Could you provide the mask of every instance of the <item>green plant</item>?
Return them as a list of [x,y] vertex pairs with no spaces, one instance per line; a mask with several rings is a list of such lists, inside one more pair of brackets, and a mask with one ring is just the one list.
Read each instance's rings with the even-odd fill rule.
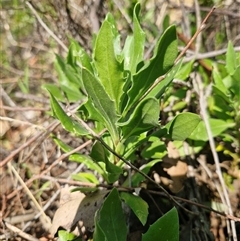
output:
[[[52,85],[44,85],[50,91],[52,112],[66,130],[79,137],[84,136],[95,141],[89,155],[83,155],[79,153],[72,154],[68,159],[85,164],[90,169],[98,172],[109,185],[118,181],[128,165],[135,169],[120,187],[132,188],[139,187],[141,182],[145,180],[151,167],[162,159],[167,153],[165,145],[161,138],[166,138],[176,140],[184,140],[189,137],[202,120],[198,115],[191,113],[182,113],[174,117],[172,121],[163,127],[159,120],[160,110],[159,101],[181,66],[181,61],[175,62],[178,54],[176,30],[174,25],[167,28],[157,42],[151,59],[144,61],[143,56],[144,52],[145,34],[139,24],[140,4],[136,4],[133,15],[133,35],[127,37],[123,49],[121,49],[120,38],[112,14],[107,15],[94,42],[93,57],[91,58],[73,39],[65,62],[61,57],[57,56],[56,63],[61,90]],[[103,206],[95,215],[95,223],[94,240],[126,240],[127,228],[121,203],[124,201],[133,211],[144,226],[148,215],[147,203],[140,197],[113,189],[105,200]],[[178,240],[178,222],[176,209],[173,209],[154,223],[143,236],[141,240],[152,240],[152,235],[163,235],[163,240]],[[82,102],[76,112],[64,110],[58,101],[64,101],[64,95],[70,103],[80,101]],[[99,182],[92,173],[79,173],[73,177],[78,180],[83,180],[97,185]],[[56,141],[63,151],[67,152],[73,149],[55,137]],[[95,191],[96,187],[92,188],[79,188],[83,191]],[[120,231],[115,225],[117,220],[122,223]],[[85,123],[90,121],[95,125],[92,129]],[[143,161],[138,161],[140,155]],[[108,229],[109,224],[112,228]],[[169,225],[170,221],[173,226]],[[154,151],[157,147],[158,151]]]
[[[235,51],[231,42],[229,42],[224,64],[215,62],[210,62],[213,67],[212,76],[213,80],[212,91],[212,95],[208,96],[209,123],[210,123],[212,134],[213,137],[217,137],[224,141],[225,145],[226,145],[223,149],[227,147],[227,143],[231,145],[235,148],[234,153],[239,153],[239,145],[240,147],[239,138],[240,114],[239,108],[240,94],[240,82],[239,78],[240,62],[240,55]],[[208,135],[204,123],[201,121],[197,127],[192,133],[189,137],[191,140],[198,141],[206,142],[208,139]],[[198,70],[202,77],[203,75],[202,70]],[[222,150],[219,146],[219,150],[223,151]],[[222,55],[220,58],[222,59]]]

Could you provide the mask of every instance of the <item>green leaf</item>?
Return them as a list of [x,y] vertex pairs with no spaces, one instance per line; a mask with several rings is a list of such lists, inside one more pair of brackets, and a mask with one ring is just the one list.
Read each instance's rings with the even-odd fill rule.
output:
[[95,225],[97,228],[97,233],[94,232],[94,241],[100,241],[104,240],[111,241],[126,241],[127,239],[127,230],[124,213],[123,213],[121,200],[120,200],[119,196],[118,191],[114,188],[107,197],[104,202],[102,207],[97,213],[95,219]]
[[147,202],[144,201],[141,197],[134,195],[130,193],[125,192],[121,192],[120,195],[120,196],[129,207],[131,208],[134,213],[138,218],[142,224],[143,225],[145,225],[147,220],[148,214],[148,206]]
[[99,184],[99,181],[98,180],[93,173],[86,172],[82,173],[84,172],[79,172],[81,173],[73,174],[70,176],[75,180],[83,182],[88,182],[96,184]]
[[[64,230],[60,230],[59,229],[58,234],[59,241],[67,241],[76,240],[76,235],[75,237],[75,235]],[[82,239],[77,239],[78,240],[80,241]]]
[[[87,69],[92,73],[94,72],[93,69],[91,62],[91,59],[84,49],[81,47],[79,45],[75,40],[71,40],[71,44],[69,50],[67,58],[67,63],[73,67],[77,68],[78,67],[83,67]],[[80,70],[80,68],[77,69]]]
[[[82,75],[85,88],[88,94],[88,98],[89,98],[88,102],[92,107],[91,109],[87,109],[92,111],[93,109],[100,114],[95,118],[100,118],[97,120],[104,122],[114,141],[117,141],[119,137],[118,136],[118,131],[116,125],[117,119],[118,119],[115,108],[114,103],[109,97],[108,95],[105,91],[103,87],[96,77],[91,74],[87,69],[83,68],[82,71]],[[88,108],[87,105],[86,108]]]
[[123,52],[124,52],[124,69],[129,70],[132,74],[136,74],[137,66],[143,59],[144,52],[145,34],[141,28],[139,21],[139,17],[140,9],[141,8],[140,3],[137,3],[134,8],[133,17],[133,36],[128,36],[126,40]]
[[158,138],[159,137],[152,136],[149,138],[149,142],[151,142],[143,149],[141,153],[142,157],[146,158],[159,159],[163,158],[167,153],[167,151],[165,143]]
[[147,232],[142,236],[142,241],[151,241],[155,240],[168,241],[178,241],[179,239],[179,227],[178,214],[176,208],[174,207],[168,212],[156,221],[155,223],[151,225]]
[[236,66],[236,56],[235,51],[233,47],[233,45],[231,41],[229,41],[228,46],[227,52],[226,55],[226,68],[229,74],[231,75],[235,72]]
[[185,80],[188,78],[192,70],[192,66],[193,66],[194,61],[195,60],[191,61],[187,63],[186,63],[183,65],[181,67],[175,76],[176,79]]
[[[213,137],[219,136],[222,133],[227,129],[235,127],[236,124],[232,122],[226,122],[226,120],[222,120],[210,118],[209,121],[210,126]],[[205,125],[205,124],[202,120],[197,127],[192,133],[189,137],[189,138],[193,140],[197,140],[208,141],[209,138],[208,137],[207,131]]]
[[173,140],[182,140],[182,141],[189,137],[199,124],[201,120],[200,116],[196,114],[186,112],[178,115],[170,122],[166,125],[167,130],[168,129],[170,136]]
[[82,126],[77,122],[69,117],[61,107],[53,95],[50,92],[51,106],[51,107],[55,116],[58,118],[62,125],[64,129],[72,133],[80,136],[89,134],[89,132]]
[[69,152],[74,149],[68,145],[61,140],[55,136],[52,136],[52,138],[57,145],[65,152]]
[[78,153],[73,153],[69,158],[70,161],[74,161],[76,162],[85,164],[88,169],[98,172],[104,179],[107,179],[107,174],[104,169],[100,164],[93,161],[89,156],[80,154]]
[[106,18],[103,23],[97,36],[94,51],[94,60],[96,68],[98,73],[99,79],[103,86],[106,92],[113,101],[115,105],[115,109],[119,112],[120,108],[120,99],[123,92],[124,79],[123,74],[123,64],[118,62],[115,55],[116,55],[115,50],[114,44],[118,35],[115,24],[113,18],[112,14],[107,14]]
[[106,167],[106,171],[108,172],[108,179],[107,181],[111,183],[115,182],[119,177],[119,176],[122,172],[122,168],[119,167],[115,165],[111,162],[109,160],[107,150],[102,145],[100,142],[96,142],[92,148],[90,156],[97,162],[101,162],[105,163]]
[[141,133],[140,135],[136,136],[132,136],[128,137],[125,141],[124,139],[124,148],[125,146],[124,153],[124,157],[125,159],[129,159],[139,146],[144,143],[147,139],[146,135],[146,131],[145,133]]
[[108,240],[102,229],[99,224],[96,220],[97,220],[97,218],[95,215],[95,228],[93,236],[93,240],[96,241],[111,241],[109,240]]
[[224,84],[222,80],[222,78],[216,68],[213,68],[213,73],[212,71],[214,82],[213,88],[214,92],[215,93],[222,97],[223,99],[229,103],[230,101],[230,94],[228,89]]
[[158,77],[163,75],[167,73],[173,65],[178,53],[177,45],[176,30],[175,25],[171,26],[165,31],[156,45],[156,48],[154,52],[154,56],[150,59],[149,63],[145,65],[142,69],[133,76],[133,82],[131,87],[128,92],[129,98],[125,111],[127,112],[130,107],[135,104],[136,100],[137,102],[141,96],[145,93]]
[[42,85],[43,86],[41,87],[45,89],[52,93],[55,98],[59,101],[62,101],[62,103],[65,99],[62,92],[59,87],[54,84],[46,84]]
[[126,138],[130,136],[137,135],[141,134],[141,133],[159,125],[158,121],[159,117],[160,109],[158,101],[154,98],[149,98],[145,99],[139,103],[127,122],[117,124],[122,127],[122,133],[124,138]]
[[57,55],[56,58],[55,64],[55,68],[57,71],[59,79],[60,84],[62,89],[66,94],[67,98],[68,98],[69,102],[74,102],[78,101],[83,98],[83,95],[80,90],[82,86],[81,85],[81,81],[79,77],[76,73],[74,69],[69,65],[64,62],[61,58],[61,57]]
[[166,75],[166,77],[150,92],[147,96],[147,97],[151,96],[156,98],[159,99],[165,92],[166,88],[170,85],[173,80],[175,76],[181,68],[182,62],[182,60],[180,60]]
[[233,74],[232,79],[233,77],[233,81],[231,90],[234,94],[234,101],[237,101],[239,106],[240,102],[240,66],[238,66]]
[[173,105],[172,110],[172,111],[177,112],[175,111],[179,111],[183,109],[187,106],[188,103],[184,100],[185,101],[179,101],[175,104]]

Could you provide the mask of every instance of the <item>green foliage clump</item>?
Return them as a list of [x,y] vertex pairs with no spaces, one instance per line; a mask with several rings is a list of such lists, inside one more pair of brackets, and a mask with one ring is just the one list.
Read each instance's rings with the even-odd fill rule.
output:
[[[144,60],[144,48],[146,35],[139,24],[140,4],[136,4],[133,13],[133,34],[128,36],[122,49],[120,36],[112,14],[107,15],[95,39],[92,57],[72,39],[66,61],[57,56],[55,65],[58,73],[61,90],[50,84],[44,86],[50,91],[52,112],[66,130],[78,137],[84,136],[95,140],[89,155],[84,155],[77,153],[72,154],[69,159],[84,164],[90,169],[97,172],[109,185],[117,182],[124,173],[126,165],[134,165],[138,159],[137,151],[146,161],[139,167],[139,171],[131,173],[127,180],[122,183],[121,187],[134,188],[139,187],[153,165],[161,161],[167,152],[165,145],[162,141],[163,137],[169,140],[183,141],[187,139],[204,142],[209,139],[203,122],[199,115],[186,112],[178,114],[170,121],[162,126],[159,120],[160,112],[160,100],[175,77],[186,79],[192,70],[193,62],[183,65],[181,61],[175,62],[178,54],[176,29],[174,25],[168,27],[159,38],[154,49],[152,57],[148,60]],[[235,56],[230,43],[227,55],[226,73],[223,79],[217,69],[213,70],[214,85],[213,106],[212,110],[217,118],[210,118],[213,136],[221,135],[228,129],[239,125],[239,57]],[[122,206],[123,201],[129,206],[144,226],[148,215],[148,205],[141,197],[113,188],[101,208],[95,215],[95,223],[94,240],[126,240],[127,234],[127,226]],[[153,224],[143,236],[142,240],[155,240],[159,237],[164,237],[160,240],[178,240],[178,225],[177,210],[173,208]],[[59,102],[64,102],[65,96],[70,103],[80,102],[79,107],[75,113],[69,112],[63,109]],[[82,180],[96,184],[100,182],[90,173],[80,173],[74,176],[76,180]],[[55,137],[54,139],[65,153],[73,149]],[[179,102],[176,110],[184,108],[185,104]],[[95,125],[92,129],[85,123],[90,122]],[[226,103],[215,101],[219,98],[223,99]],[[233,122],[233,113],[237,113],[235,122]],[[87,191],[94,191],[96,188],[87,188]],[[230,118],[224,123],[226,115]],[[86,192],[86,188],[79,189]],[[179,97],[183,94],[179,92]],[[219,118],[224,114],[224,118]]]

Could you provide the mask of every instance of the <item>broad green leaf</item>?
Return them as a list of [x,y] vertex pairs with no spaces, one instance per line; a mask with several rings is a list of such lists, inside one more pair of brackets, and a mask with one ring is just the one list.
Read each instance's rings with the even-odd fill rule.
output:
[[93,236],[93,240],[96,241],[111,241],[109,240],[108,240],[102,229],[99,224],[96,220],[97,220],[97,218],[95,215],[95,228]]
[[100,232],[99,237],[103,238],[105,239],[99,239],[94,233],[94,240],[100,241],[104,240],[111,241],[126,241],[127,239],[127,228],[124,214],[122,209],[122,205],[121,201],[119,197],[118,191],[114,188],[107,197],[104,202],[101,209],[97,212],[95,219],[95,226],[98,226],[98,231],[96,232]]
[[[216,119],[211,118],[210,120],[209,118],[210,129],[211,127],[212,136],[214,137],[218,136],[226,130],[230,128],[234,128],[236,124],[232,122],[226,122],[226,120],[222,120]],[[205,125],[205,124],[202,120],[197,127],[192,133],[189,137],[189,138],[193,140],[206,141],[209,139]]]
[[214,83],[213,87],[214,93],[218,94],[220,96],[226,101],[229,103],[230,101],[230,95],[229,91],[225,85],[224,84],[222,80],[222,78],[216,68],[213,68],[213,73],[212,71]]
[[187,63],[183,64],[175,76],[176,79],[179,79],[183,81],[187,79],[189,76],[192,70],[193,65],[194,61],[194,60]]
[[115,165],[111,162],[109,160],[108,153],[107,155],[107,150],[102,145],[100,142],[96,142],[92,148],[90,156],[91,156],[93,160],[97,162],[101,162],[105,163],[106,170],[108,173],[108,179],[107,181],[111,183],[115,182],[119,177],[119,176],[122,172],[122,168],[119,167]]
[[185,101],[179,101],[175,104],[173,105],[172,110],[172,111],[177,112],[175,111],[179,111],[183,109],[187,106],[188,103],[184,100]]
[[227,52],[226,55],[226,68],[229,74],[231,75],[235,72],[236,66],[236,56],[235,51],[233,47],[233,45],[231,41],[229,41],[228,46]]
[[50,92],[51,106],[51,107],[55,116],[58,118],[65,130],[66,130],[72,133],[80,136],[89,134],[89,133],[84,127],[74,120],[71,119],[65,112],[61,107],[53,95]]
[[146,131],[145,133],[141,133],[140,135],[136,136],[131,136],[125,140],[124,141],[124,148],[125,146],[124,153],[125,151],[124,156],[125,159],[129,159],[139,146],[144,143],[147,139],[146,135]]
[[[83,67],[87,69],[92,73],[93,73],[93,69],[91,63],[91,59],[82,47],[80,47],[78,43],[75,40],[71,40],[71,44],[69,50],[67,58],[67,63],[73,67]],[[80,69],[81,68],[77,69],[80,70]]]
[[62,92],[59,87],[54,84],[46,84],[42,85],[43,86],[41,87],[45,89],[52,93],[55,98],[59,101],[63,101],[61,102],[65,101],[65,99]]
[[167,136],[167,134],[168,130],[164,127],[162,127],[158,129],[150,135],[152,136],[150,137],[156,137],[161,138]]
[[95,175],[93,173],[87,172],[79,172],[81,173],[73,174],[70,176],[75,180],[83,182],[88,182],[96,184],[100,183],[99,182]]
[[143,225],[145,225],[147,220],[148,214],[148,206],[147,202],[144,201],[141,197],[134,195],[130,193],[125,192],[121,192],[120,195],[120,196],[129,207],[131,208],[134,213],[138,218],[142,224]]
[[57,145],[65,152],[69,152],[74,149],[68,145],[61,140],[55,136],[52,136],[52,138]]
[[136,108],[131,115],[128,121],[127,121],[123,123],[119,123],[119,126],[122,126],[122,133],[124,138],[135,135],[139,135],[141,133],[159,125],[158,121],[159,117],[160,109],[158,101],[154,98],[147,98],[142,101],[138,104]]
[[94,51],[94,62],[98,73],[99,79],[104,87],[105,91],[114,102],[115,108],[119,113],[120,107],[120,100],[123,90],[124,81],[123,72],[123,64],[118,62],[116,58],[115,48],[114,43],[118,35],[114,22],[112,14],[107,14],[106,18],[103,23],[97,36]]
[[155,223],[150,226],[148,230],[142,237],[142,241],[151,241],[155,240],[168,241],[178,241],[179,239],[179,225],[178,214],[176,208],[174,207],[168,212],[157,220]]
[[102,163],[97,163],[90,158],[89,156],[80,154],[78,153],[73,153],[69,158],[70,161],[74,161],[80,163],[85,164],[88,169],[98,172],[99,174],[103,176],[104,179],[107,179],[107,174],[102,166],[100,164]]
[[[59,229],[58,234],[59,241],[67,241],[76,240],[76,235],[75,237],[75,235],[64,230],[60,230]],[[82,239],[77,239],[77,240],[81,240]]]
[[57,71],[61,88],[65,92],[69,102],[74,102],[78,101],[83,98],[83,95],[80,90],[82,86],[81,87],[81,82],[80,78],[75,71],[72,66],[71,66],[67,64],[62,60],[60,56],[56,56],[55,67],[55,68]]
[[160,159],[164,157],[167,153],[167,151],[165,143],[158,138],[159,137],[152,136],[149,138],[149,142],[151,142],[143,149],[141,153],[142,157],[146,158],[146,159],[150,158],[155,159]]
[[118,136],[118,131],[116,125],[117,119],[118,119],[115,108],[114,103],[109,97],[104,88],[95,76],[92,75],[87,69],[83,68],[82,71],[82,76],[85,88],[88,95],[89,100],[88,100],[93,108],[95,108],[97,112],[102,116],[97,115],[102,119],[98,120],[101,121],[102,120],[110,133],[114,141],[117,141],[119,137]]
[[130,70],[131,74],[135,74],[137,69],[137,65],[143,60],[144,48],[145,38],[145,34],[141,28],[139,21],[140,5],[140,3],[137,3],[134,8],[133,17],[133,36],[128,36],[126,40],[123,52],[124,52],[124,67],[126,70]]
[[173,140],[182,140],[182,141],[189,137],[199,124],[201,120],[200,116],[199,115],[187,112],[186,112],[178,115],[170,122],[166,125],[167,130],[168,129],[170,136]]
[[[217,95],[218,92],[217,91],[215,95],[209,96],[208,100],[208,104],[209,112],[215,119],[225,120],[227,122],[233,118],[233,108],[231,102],[232,102],[230,98],[229,99],[230,103],[225,101],[224,100],[221,96]],[[215,91],[217,90],[215,89],[214,89]]]
[[154,56],[150,60],[142,69],[133,76],[133,82],[131,87],[128,92],[129,98],[127,105],[125,109],[126,113],[130,107],[135,104],[136,100],[137,102],[141,96],[145,93],[158,77],[163,75],[167,73],[173,65],[178,53],[177,44],[176,29],[174,25],[168,28],[163,34],[156,45],[156,48],[154,52]]
[[160,98],[165,92],[166,88],[170,85],[173,80],[175,76],[178,72],[179,69],[181,69],[182,61],[181,59],[168,73],[167,73],[165,78],[147,95],[149,96],[156,97],[154,98],[160,99]]
[[87,101],[80,106],[79,111],[82,112],[85,117],[85,119],[93,120],[103,124],[103,128],[105,128],[105,121],[102,115],[98,110],[98,109],[95,108],[91,99],[90,97]]

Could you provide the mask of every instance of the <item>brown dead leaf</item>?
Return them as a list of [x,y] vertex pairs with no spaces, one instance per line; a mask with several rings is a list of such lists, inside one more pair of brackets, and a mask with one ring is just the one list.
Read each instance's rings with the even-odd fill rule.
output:
[[177,159],[181,156],[180,155],[177,148],[174,146],[173,142],[169,141],[171,142],[168,142],[167,146],[168,156],[170,158]]
[[167,185],[170,190],[174,193],[177,193],[181,191],[183,187],[183,181],[185,180],[187,172],[187,164],[179,159],[179,153],[175,146],[174,146],[173,142],[169,142],[167,147],[168,151],[168,156],[163,158],[162,166],[164,171],[171,177],[171,180],[168,179],[168,182],[166,176],[163,180],[161,177],[162,182],[166,185]]
[[172,181],[169,186],[170,190],[174,193],[177,193],[181,191],[183,187],[183,183],[186,177],[187,171],[187,165],[186,163],[179,160],[178,160],[176,164],[168,168],[164,168],[164,172],[165,170],[171,178]]
[[94,216],[96,211],[101,207],[105,197],[109,192],[108,190],[98,190],[98,191],[86,196],[79,192],[81,195],[77,198],[65,202],[56,212],[53,219],[51,230],[51,234],[54,236],[60,227],[61,227],[67,231],[72,232],[78,236],[81,234],[81,229],[84,225],[85,230],[89,231],[93,231],[94,227]]

